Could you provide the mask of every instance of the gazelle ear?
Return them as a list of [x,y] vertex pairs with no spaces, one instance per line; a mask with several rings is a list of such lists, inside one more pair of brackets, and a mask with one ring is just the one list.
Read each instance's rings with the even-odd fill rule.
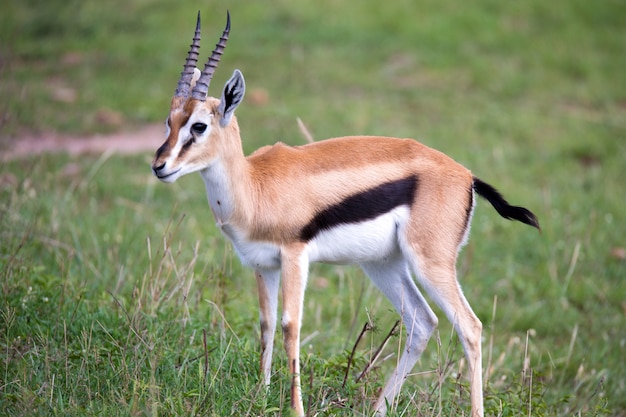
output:
[[226,83],[224,87],[218,108],[218,110],[220,117],[220,124],[223,128],[229,124],[235,109],[243,99],[245,92],[245,82],[242,73],[237,69],[236,69],[230,79]]

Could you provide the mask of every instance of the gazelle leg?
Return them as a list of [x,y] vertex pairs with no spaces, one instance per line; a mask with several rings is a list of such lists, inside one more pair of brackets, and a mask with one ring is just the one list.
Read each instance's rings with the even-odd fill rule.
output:
[[416,286],[409,271],[407,262],[398,255],[395,260],[360,265],[373,282],[387,297],[401,316],[407,333],[407,337],[404,350],[392,375],[385,386],[375,405],[375,409],[378,415],[386,414],[387,403],[391,404],[399,392],[405,379],[412,369],[425,348],[429,339],[437,325],[437,318]]
[[300,332],[305,288],[308,275],[308,261],[300,246],[290,248],[282,248],[281,256],[283,304],[282,328],[284,339],[284,345],[290,374],[292,378],[291,391],[291,407],[298,416],[304,416],[304,410],[301,391],[299,350],[300,346]]
[[257,282],[260,311],[261,349],[261,354],[260,369],[265,385],[270,385],[274,338],[276,330],[277,315],[278,293],[280,277],[280,271],[260,271],[256,270],[255,274]]
[[471,308],[464,295],[457,280],[454,261],[446,262],[438,262],[420,258],[418,278],[432,298],[445,313],[447,317],[453,325],[463,346],[468,363],[470,386],[470,395],[472,411],[472,417],[483,417],[482,357],[481,342],[482,324]]

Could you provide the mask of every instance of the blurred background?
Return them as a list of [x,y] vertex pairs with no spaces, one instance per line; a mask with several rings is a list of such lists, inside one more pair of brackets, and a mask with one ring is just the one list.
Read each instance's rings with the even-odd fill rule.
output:
[[356,6],[344,1],[244,3],[142,0],[98,2],[94,1],[4,1],[1,20],[1,116],[3,137],[23,130],[75,132],[115,131],[130,125],[163,120],[193,32],[196,10],[203,11],[203,53],[208,55],[222,31],[227,8],[232,12],[233,28],[228,48],[210,92],[216,95],[235,67],[243,70],[251,90],[243,124],[252,117],[252,124],[288,141],[295,116],[301,116],[320,138],[349,133],[436,136],[436,128],[466,136],[476,127],[483,135],[510,136],[525,142],[543,144],[569,124],[605,120],[608,129],[622,127],[624,100],[624,6],[617,0],[591,6],[582,1],[522,2],[475,1],[463,6],[451,1],[423,1],[363,2]]

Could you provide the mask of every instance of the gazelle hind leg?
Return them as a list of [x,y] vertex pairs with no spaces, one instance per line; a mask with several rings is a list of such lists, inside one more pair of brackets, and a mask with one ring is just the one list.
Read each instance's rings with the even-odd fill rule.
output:
[[470,395],[472,411],[472,417],[483,417],[482,357],[481,340],[482,324],[471,308],[462,291],[456,276],[455,259],[443,263],[441,259],[437,261],[422,257],[414,267],[419,281],[431,297],[444,312],[454,327],[463,346],[468,363],[470,386]]
[[392,375],[387,382],[374,407],[377,414],[382,416],[386,413],[387,405],[392,403],[400,391],[405,379],[412,369],[426,347],[428,341],[437,325],[437,318],[416,286],[410,274],[407,262],[399,254],[395,259],[385,262],[368,263],[360,266],[374,283],[387,297],[401,316],[407,333],[404,350]]

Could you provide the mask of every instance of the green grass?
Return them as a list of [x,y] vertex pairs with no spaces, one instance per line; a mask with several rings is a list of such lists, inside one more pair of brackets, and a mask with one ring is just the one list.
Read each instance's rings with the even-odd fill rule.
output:
[[[471,238],[459,261],[460,280],[474,309],[484,323],[484,361],[489,367],[485,404],[488,416],[626,416],[626,284],[626,212],[624,205],[626,166],[626,5],[616,0],[597,3],[580,1],[475,2],[470,6],[451,1],[363,2],[359,7],[334,1],[260,4],[236,4],[153,1],[20,2],[9,0],[0,16],[0,143],[7,147],[23,131],[86,133],[125,129],[164,119],[189,41],[197,8],[202,7],[205,55],[222,31],[227,6],[234,22],[230,42],[211,89],[214,95],[236,67],[245,74],[249,95],[238,111],[246,151],[280,140],[294,145],[304,142],[295,121],[300,116],[316,138],[362,133],[413,137],[450,155],[502,190],[511,202],[531,208],[539,217],[544,233],[502,220],[484,201],[477,206]],[[137,156],[45,156],[3,163],[0,169],[0,359],[0,409],[4,415],[288,415],[288,377],[280,344],[276,345],[275,380],[268,393],[259,386],[256,291],[252,272],[241,267],[213,224],[200,179],[193,175],[167,187],[150,176],[148,154]],[[402,336],[393,336],[383,356],[392,355],[359,383],[354,381],[397,318],[389,304],[355,268],[315,266],[307,293],[302,353],[305,406],[310,403],[311,415],[365,415],[396,358]],[[440,312],[439,338],[432,340],[405,388],[394,415],[469,415],[469,398],[460,345]],[[362,326],[369,320],[376,326],[359,342],[346,386],[342,385],[348,358]],[[267,103],[253,97],[267,94]]]

